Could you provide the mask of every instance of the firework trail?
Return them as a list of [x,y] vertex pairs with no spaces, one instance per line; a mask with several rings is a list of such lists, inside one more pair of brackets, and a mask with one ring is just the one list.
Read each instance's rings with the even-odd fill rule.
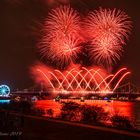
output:
[[108,9],[104,9],[100,8],[98,11],[96,10],[92,12],[89,13],[85,21],[84,26],[85,29],[88,35],[87,34],[89,40],[91,40],[91,44],[89,48],[90,56],[90,58],[95,60],[98,64],[103,64],[107,66],[112,66],[115,61],[120,59],[121,54],[123,50],[122,46],[125,45],[125,40],[128,39],[128,35],[130,34],[131,26],[131,22],[130,17],[123,12],[119,10],[114,9],[112,10]]
[[62,6],[52,10],[49,14],[46,20],[44,30],[44,36],[39,46],[41,53],[43,57],[47,57],[50,61],[54,62],[58,67],[62,67],[66,64],[68,64],[76,59],[81,47],[80,44],[82,42],[82,38],[80,36],[80,18],[77,12],[68,6]]
[[115,73],[113,74],[108,74],[106,70],[100,67],[87,67],[89,68],[83,67],[79,67],[79,65],[71,65],[68,70],[60,71],[60,70],[45,66],[44,64],[40,63],[38,63],[38,64],[31,68],[32,76],[33,79],[35,79],[36,83],[40,84],[41,82],[45,87],[45,88],[55,95],[58,94],[65,93],[66,92],[71,95],[77,96],[82,93],[83,93],[83,95],[94,93],[99,93],[100,95],[105,94],[113,93],[113,91],[117,90],[118,86],[130,75],[130,72],[126,69],[128,68],[122,68]]

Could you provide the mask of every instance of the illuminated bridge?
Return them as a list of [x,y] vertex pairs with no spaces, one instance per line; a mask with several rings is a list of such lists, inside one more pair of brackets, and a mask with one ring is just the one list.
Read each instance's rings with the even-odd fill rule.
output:
[[[117,97],[117,98],[122,96],[123,97],[135,98],[140,97],[140,89],[136,86],[135,85],[130,83],[130,82],[127,83],[120,86],[114,91],[104,93],[98,92],[100,91],[94,92],[95,91],[91,92],[89,90],[89,94],[96,96],[104,95],[106,96]],[[22,90],[13,91],[11,94],[15,96],[39,96],[43,95],[47,96],[51,94],[52,91],[51,90],[47,90],[43,83],[39,84],[41,85],[36,85],[32,87]],[[64,95],[65,95],[65,91],[63,94]],[[61,94],[63,93],[59,93]]]

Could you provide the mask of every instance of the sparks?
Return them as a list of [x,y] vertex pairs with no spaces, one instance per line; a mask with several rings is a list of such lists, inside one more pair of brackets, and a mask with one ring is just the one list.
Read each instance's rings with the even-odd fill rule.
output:
[[128,39],[128,35],[130,34],[131,26],[131,21],[129,16],[123,12],[119,10],[114,9],[114,10],[100,8],[98,11],[96,10],[92,12],[89,13],[85,21],[84,25],[85,31],[86,29],[88,39],[90,39],[91,43],[89,50],[91,59],[93,60],[93,59],[99,64],[103,64],[109,66],[111,66],[115,61],[120,59],[121,54],[123,50],[123,47],[121,46],[125,45],[125,39]]
[[62,6],[64,7],[59,7],[55,9],[52,10],[49,14],[46,20],[44,28],[44,36],[41,42],[41,45],[39,45],[40,50],[43,57],[45,56],[46,57],[51,61],[55,63],[58,67],[62,67],[66,64],[68,64],[73,61],[77,58],[77,54],[81,51],[80,50],[81,45],[80,44],[82,40],[80,36],[80,18],[77,12],[71,8],[67,6]]

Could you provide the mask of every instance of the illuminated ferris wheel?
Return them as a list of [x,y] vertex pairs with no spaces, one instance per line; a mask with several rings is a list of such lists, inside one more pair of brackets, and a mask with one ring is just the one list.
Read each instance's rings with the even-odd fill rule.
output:
[[10,93],[10,88],[6,85],[0,85],[0,96],[8,96]]

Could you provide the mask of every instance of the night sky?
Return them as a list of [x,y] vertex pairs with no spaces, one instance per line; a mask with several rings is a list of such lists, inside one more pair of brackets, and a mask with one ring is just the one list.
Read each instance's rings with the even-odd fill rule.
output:
[[[41,37],[41,31],[40,33],[42,23],[44,22],[44,18],[47,16],[48,10],[68,0],[0,0],[0,59],[0,84],[6,84],[10,86],[12,90],[19,89],[24,89],[30,87],[34,85],[34,81],[31,79],[31,75],[29,70],[31,66],[33,66],[36,61],[41,59],[40,58],[36,45]],[[118,63],[114,68],[114,71],[116,71],[123,66],[127,66],[132,73],[131,76],[131,81],[138,86],[140,86],[140,27],[140,1],[138,0],[79,0],[69,0],[72,7],[78,10],[81,14],[85,14],[90,10],[94,10],[100,7],[107,8],[117,8],[127,13],[132,19],[133,23],[133,27],[132,32],[130,38],[125,47],[126,48],[121,59]]]

